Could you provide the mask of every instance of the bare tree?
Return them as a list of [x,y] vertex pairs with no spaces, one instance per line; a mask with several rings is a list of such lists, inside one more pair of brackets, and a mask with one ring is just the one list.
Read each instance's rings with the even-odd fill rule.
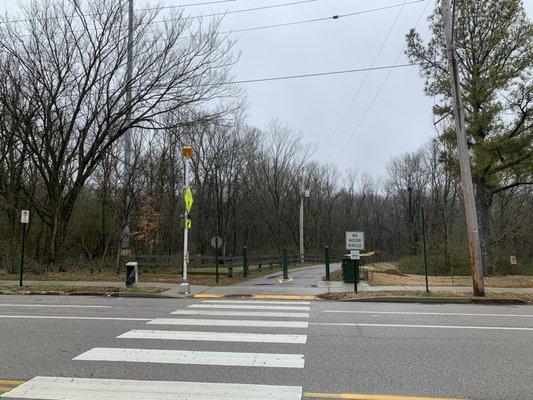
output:
[[[3,80],[0,84],[0,103],[11,120],[18,139],[22,142],[46,189],[46,202],[34,202],[34,208],[50,229],[50,261],[57,260],[75,203],[84,185],[113,144],[129,129],[162,129],[160,116],[180,110],[182,114],[215,100],[235,94],[235,90],[225,83],[229,80],[229,67],[236,61],[231,54],[232,43],[219,39],[217,20],[206,26],[175,12],[165,24],[157,23],[158,9],[138,12],[134,22],[135,64],[131,81],[125,81],[127,46],[127,15],[124,2],[119,0],[90,0],[83,2],[72,0],[53,0],[45,3],[33,1],[24,7],[25,20],[21,22],[4,21],[0,28],[0,56]],[[132,101],[126,102],[126,87],[132,88]]]

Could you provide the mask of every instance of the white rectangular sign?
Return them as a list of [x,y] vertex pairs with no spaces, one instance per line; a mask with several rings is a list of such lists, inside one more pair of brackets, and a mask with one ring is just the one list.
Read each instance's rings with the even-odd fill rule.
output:
[[29,222],[29,210],[22,210],[21,213],[21,223],[24,224],[28,224]]
[[363,250],[364,248],[364,232],[346,232],[346,249],[349,250]]
[[360,260],[360,251],[358,250],[351,250],[350,253],[350,258],[353,260]]

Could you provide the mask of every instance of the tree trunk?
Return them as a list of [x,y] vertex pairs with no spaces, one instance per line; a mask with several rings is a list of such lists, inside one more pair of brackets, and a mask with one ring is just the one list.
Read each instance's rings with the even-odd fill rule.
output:
[[487,185],[484,179],[482,178],[477,180],[476,185],[476,191],[475,196],[478,220],[481,251],[483,271],[484,276],[490,275],[494,273],[494,267],[492,263],[491,246],[491,235],[492,237],[491,229],[490,212],[493,196],[491,189]]

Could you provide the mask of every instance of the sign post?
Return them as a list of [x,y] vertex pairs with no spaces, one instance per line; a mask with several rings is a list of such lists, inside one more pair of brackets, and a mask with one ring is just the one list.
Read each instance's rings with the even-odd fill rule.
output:
[[24,259],[25,251],[26,231],[26,227],[29,222],[29,210],[22,210],[21,214],[22,234],[21,256],[20,273],[19,282],[19,286],[22,287],[23,285],[23,279]]
[[183,282],[180,284],[182,293],[189,294],[190,288],[187,277],[187,269],[189,260],[188,243],[188,232],[192,227],[192,223],[189,218],[189,214],[191,211],[193,203],[193,198],[192,191],[189,184],[189,166],[192,155],[192,149],[189,145],[182,148],[182,154],[184,158],[185,169],[184,174],[184,201],[185,205],[184,220],[184,238],[183,261]]
[[357,285],[359,278],[359,270],[360,250],[364,250],[364,232],[346,232],[346,249],[350,251],[350,259],[354,261],[353,263],[354,271],[354,291],[357,295]]
[[222,245],[222,240],[220,237],[216,236],[211,239],[211,244],[214,249],[215,253],[215,265],[216,283],[219,283],[219,250]]
[[357,295],[357,284],[359,280],[359,269],[360,251],[358,250],[350,250],[350,258],[355,261],[354,262],[353,264],[354,268],[354,291]]

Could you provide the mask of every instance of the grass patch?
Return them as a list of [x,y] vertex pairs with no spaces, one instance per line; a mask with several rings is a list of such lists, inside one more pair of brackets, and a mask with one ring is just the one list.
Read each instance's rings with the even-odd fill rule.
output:
[[15,293],[13,294],[48,293],[66,294],[77,293],[91,293],[114,294],[130,293],[141,294],[159,294],[166,290],[165,288],[147,287],[140,287],[136,286],[127,288],[98,286],[73,286],[51,285],[42,284],[44,285],[32,285],[20,287],[18,286],[14,286],[0,285],[0,294]]
[[[356,294],[353,292],[331,293],[320,295],[317,297],[327,300],[336,300],[336,301],[361,299],[379,297],[409,297],[432,298],[437,298],[441,297],[448,298],[459,298],[476,299],[473,295],[467,293],[449,292],[444,291],[427,293],[424,291],[387,291],[365,292],[367,291]],[[506,299],[526,301],[530,303],[533,302],[533,293],[497,293],[487,292],[485,298],[490,299]]]
[[[89,271],[83,270],[78,271],[60,272],[46,272],[39,274],[25,273],[24,279],[28,281],[37,281],[48,282],[52,281],[85,282],[112,282],[123,283],[125,279],[124,273],[117,274],[108,270],[101,273],[95,272],[92,275]],[[261,268],[254,266],[250,269],[248,278],[244,278],[240,269],[235,268],[233,277],[229,278],[225,272],[220,274],[218,285],[215,281],[215,275],[211,273],[204,275],[197,275],[193,267],[188,277],[189,283],[193,285],[212,286],[227,286],[282,271],[281,266],[265,266]],[[168,271],[154,272],[149,268],[141,268],[139,272],[139,278],[140,282],[172,283],[177,284],[182,283],[181,271]],[[18,281],[19,278],[18,274],[9,274],[0,271],[0,281]],[[302,267],[300,264],[294,264],[289,266],[289,270]],[[316,264],[306,264],[302,266],[314,265]]]

